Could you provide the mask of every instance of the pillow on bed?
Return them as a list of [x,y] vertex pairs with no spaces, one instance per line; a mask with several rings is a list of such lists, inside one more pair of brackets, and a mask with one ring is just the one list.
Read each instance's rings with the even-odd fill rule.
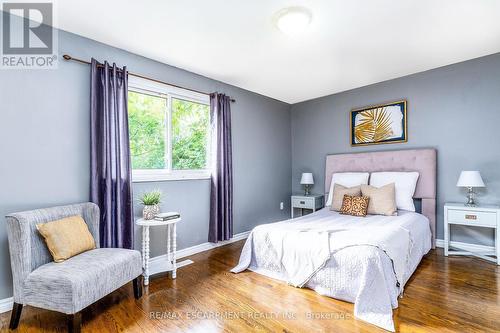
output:
[[395,188],[396,204],[398,209],[415,212],[415,206],[413,200],[413,195],[414,195],[419,174],[418,172],[375,172],[371,174],[370,181],[370,185],[377,187],[380,187],[391,183],[395,183]]
[[361,217],[365,217],[367,214],[368,207],[370,199],[368,197],[360,196],[351,196],[346,194],[344,195],[340,213],[345,215],[349,215]]
[[345,187],[350,187],[359,186],[362,184],[368,184],[369,173],[359,172],[346,172],[342,173],[333,173],[329,190],[328,200],[327,201],[326,206],[331,206],[333,201],[333,192],[335,184],[339,184]]
[[368,214],[376,215],[380,215],[393,216],[397,215],[397,209],[395,193],[395,184],[391,183],[378,188],[370,185],[361,185],[361,191],[362,195],[370,198],[368,208]]
[[340,211],[342,206],[344,195],[359,196],[361,195],[361,186],[347,187],[339,184],[335,184],[334,186],[332,203],[330,209],[334,211]]

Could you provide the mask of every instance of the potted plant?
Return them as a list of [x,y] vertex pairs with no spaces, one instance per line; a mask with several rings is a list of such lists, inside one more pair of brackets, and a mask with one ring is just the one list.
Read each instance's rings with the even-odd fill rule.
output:
[[140,202],[144,205],[143,212],[143,219],[148,220],[154,219],[155,216],[160,213],[160,205],[162,192],[159,190],[155,190],[153,191],[144,193],[140,198]]

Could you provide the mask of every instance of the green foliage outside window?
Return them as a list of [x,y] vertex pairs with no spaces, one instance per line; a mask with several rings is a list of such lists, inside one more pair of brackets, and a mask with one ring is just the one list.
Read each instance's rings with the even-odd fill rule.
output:
[[160,97],[129,91],[128,97],[129,129],[131,159],[133,169],[162,169],[166,167],[165,152],[165,119],[166,99]]
[[[166,118],[167,98],[129,91],[129,101],[128,106],[129,118],[130,146],[132,165],[133,169],[167,169],[167,157]],[[171,114],[172,166],[172,170],[197,170],[207,168],[207,153],[209,126],[209,106],[172,97]]]
[[175,170],[188,170],[205,169],[207,166],[207,149],[209,121],[209,107],[206,105],[178,99],[172,98],[172,168]]

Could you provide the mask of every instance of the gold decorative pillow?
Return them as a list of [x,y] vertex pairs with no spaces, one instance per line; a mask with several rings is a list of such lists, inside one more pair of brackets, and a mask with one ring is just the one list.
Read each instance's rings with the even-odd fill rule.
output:
[[361,194],[361,188],[360,186],[348,187],[338,184],[334,184],[333,197],[332,204],[330,208],[330,209],[334,211],[340,211],[341,209],[342,204],[344,196],[345,195],[356,196],[360,196]]
[[368,214],[381,215],[392,216],[397,215],[397,208],[395,194],[395,183],[391,183],[378,188],[373,186],[367,185],[361,185],[361,189],[362,195],[370,198],[368,209]]
[[78,254],[95,248],[95,241],[89,230],[87,225],[81,216],[72,216],[58,220],[40,224],[36,226],[38,230],[43,237],[50,252],[55,262],[61,262],[69,258]]
[[356,196],[344,195],[340,213],[346,215],[350,215],[354,216],[365,217],[367,214],[368,207],[370,199],[364,196]]

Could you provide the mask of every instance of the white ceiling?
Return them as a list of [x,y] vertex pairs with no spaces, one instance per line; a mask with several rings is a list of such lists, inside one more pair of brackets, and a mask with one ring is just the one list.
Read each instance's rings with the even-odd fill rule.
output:
[[[144,0],[140,1],[98,0],[58,0],[58,27],[71,32],[175,66],[289,103],[294,103],[490,54],[500,52],[500,1],[496,0],[282,0]],[[272,21],[273,14],[282,8],[297,5],[308,7],[313,15],[311,26],[301,36],[290,37],[277,30]]]

